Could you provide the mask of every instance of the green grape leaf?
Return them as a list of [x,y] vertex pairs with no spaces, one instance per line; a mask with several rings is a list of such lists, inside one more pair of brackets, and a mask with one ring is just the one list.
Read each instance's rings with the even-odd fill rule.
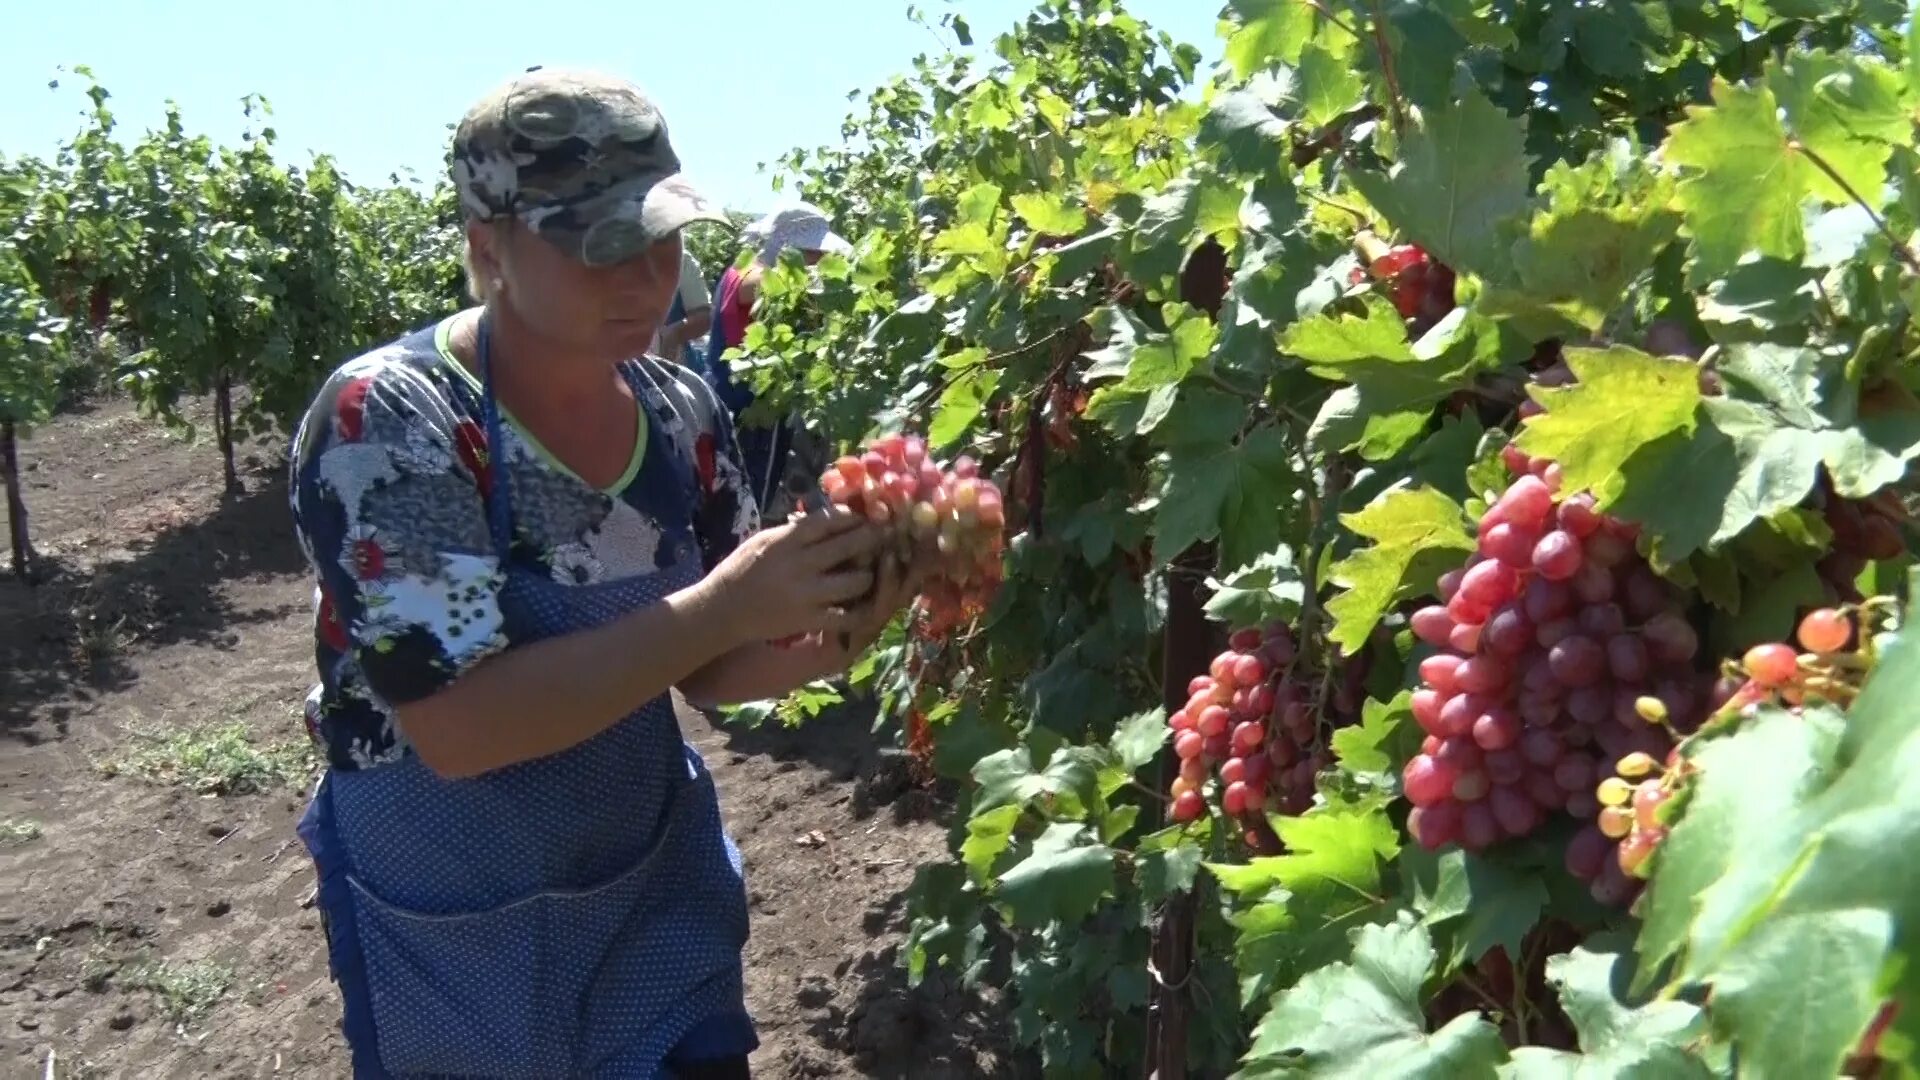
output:
[[1273,425],[1262,425],[1236,443],[1184,442],[1170,447],[1154,530],[1154,548],[1157,559],[1169,560],[1197,542],[1219,539],[1221,564],[1235,566],[1249,562],[1270,547],[1272,537],[1280,533],[1285,511],[1293,505],[1296,489],[1285,436]]
[[1143,851],[1136,854],[1137,872],[1143,899],[1150,905],[1159,903],[1173,895],[1191,890],[1196,882],[1204,857],[1203,851],[1196,844],[1179,844],[1161,850]]
[[1239,81],[1275,63],[1290,64],[1297,62],[1304,47],[1314,34],[1316,15],[1311,6],[1290,0],[1229,0],[1226,11],[1233,27],[1225,45],[1224,57]]
[[1335,730],[1331,737],[1331,745],[1337,760],[1350,773],[1379,775],[1389,785],[1397,784],[1398,772],[1418,751],[1423,734],[1412,718],[1410,702],[1412,691],[1403,691],[1387,703],[1369,698],[1363,705],[1361,723]]
[[1216,97],[1201,124],[1199,139],[1202,145],[1216,145],[1222,149],[1228,162],[1236,169],[1252,172],[1279,170],[1287,132],[1287,124],[1256,94],[1247,90],[1230,90]]
[[1877,206],[1886,183],[1886,162],[1894,145],[1912,145],[1912,123],[1902,103],[1898,75],[1882,62],[1817,50],[1791,52],[1766,74],[1766,84],[1787,114],[1788,124],[1800,142],[1838,175],[1837,179],[1814,167],[1808,174],[1813,193],[1833,205],[1852,203],[1856,193]]
[[1841,1066],[1880,1005],[1879,981],[1895,931],[1892,912],[1864,908],[1777,915],[1760,922],[1733,953],[1711,973],[1715,1023],[1731,1031],[1742,1052],[1742,1075],[1761,1080],[1797,1080],[1802,1077],[1841,1075]]
[[1592,490],[1606,497],[1618,484],[1622,466],[1644,446],[1672,433],[1692,431],[1700,398],[1697,370],[1686,361],[1653,357],[1627,346],[1603,349],[1565,349],[1565,359],[1579,381],[1572,386],[1552,389],[1530,388],[1530,393],[1547,411],[1529,421],[1516,443],[1529,455],[1554,459],[1563,468],[1565,490]]
[[1072,204],[1060,193],[1024,192],[1011,197],[1013,209],[1035,232],[1063,236],[1077,235],[1087,225],[1087,214],[1083,208]]
[[1301,1077],[1370,1080],[1383,1076],[1444,1077],[1471,1080],[1493,1076],[1506,1055],[1498,1030],[1477,1012],[1463,1013],[1435,1032],[1427,1032],[1420,993],[1436,957],[1426,928],[1404,919],[1391,926],[1368,925],[1353,932],[1353,960],[1315,970],[1275,997],[1272,1007],[1257,1026],[1240,1078]]
[[967,822],[967,837],[961,846],[961,861],[969,870],[974,880],[983,884],[991,880],[993,864],[1010,848],[1014,833],[1024,814],[1023,807],[1016,805],[1005,805],[976,815]]
[[1302,116],[1318,126],[1329,123],[1364,100],[1367,88],[1365,75],[1353,62],[1352,38],[1342,33],[1335,39],[1348,48],[1332,48],[1317,42],[1308,44],[1301,53],[1297,74],[1302,88]]
[[994,754],[980,760],[972,771],[977,790],[974,809],[976,814],[1008,805],[1026,806],[1041,796],[1052,796],[1062,801],[1068,809],[1078,809],[1095,802],[1101,774],[1110,762],[1104,751],[1097,748],[1068,746],[1055,751],[1044,771],[1036,772],[1033,767],[1033,750],[1023,744]]
[[1235,627],[1258,626],[1274,620],[1288,621],[1298,610],[1304,596],[1304,589],[1290,549],[1282,548],[1265,554],[1221,579],[1209,579],[1208,587],[1211,594],[1204,608],[1209,617]]
[[1341,521],[1351,532],[1369,541],[1329,569],[1329,578],[1344,591],[1327,602],[1327,610],[1335,622],[1328,638],[1350,653],[1358,652],[1385,613],[1405,599],[1430,592],[1441,573],[1459,564],[1477,546],[1460,506],[1438,491],[1423,488],[1394,490],[1360,511],[1341,516]]
[[1765,846],[1768,836],[1780,829],[1780,817],[1831,781],[1840,728],[1840,718],[1830,711],[1809,709],[1805,718],[1768,710],[1733,736],[1707,742],[1693,759],[1700,771],[1682,816],[1655,854],[1655,876],[1641,904],[1643,929],[1636,946],[1643,972],[1651,972],[1685,948],[1700,897],[1753,845]]
[[1629,458],[1619,473],[1618,497],[1606,499],[1607,509],[1644,524],[1657,539],[1656,563],[1676,562],[1701,549],[1716,547],[1745,532],[1755,520],[1772,520],[1806,499],[1823,465],[1842,496],[1863,498],[1900,479],[1920,452],[1920,404],[1896,396],[1877,403],[1873,420],[1848,424],[1846,395],[1829,395],[1821,384],[1822,357],[1809,348],[1757,344],[1729,345],[1720,368],[1728,395],[1702,400],[1697,428],[1656,439]]
[[1404,321],[1386,300],[1374,295],[1360,318],[1325,314],[1296,323],[1282,336],[1282,349],[1300,358],[1315,376],[1352,384],[1352,391],[1333,394],[1317,419],[1310,437],[1320,448],[1338,450],[1358,447],[1369,460],[1382,460],[1403,452],[1423,435],[1434,406],[1472,383],[1479,374],[1500,366],[1500,338],[1497,326],[1475,312],[1459,307],[1415,343],[1405,341]]
[[1511,957],[1519,956],[1522,939],[1536,925],[1550,898],[1539,873],[1488,857],[1452,850],[1435,855],[1414,847],[1403,853],[1400,866],[1410,888],[1409,907],[1421,914],[1423,923],[1441,933],[1450,946],[1445,967],[1449,970],[1476,960],[1498,945]]
[[1624,959],[1620,954],[1592,951],[1583,946],[1547,960],[1546,975],[1579,1037],[1579,1054],[1531,1046],[1514,1049],[1511,1062],[1500,1074],[1507,1080],[1707,1080],[1717,1073],[1690,1051],[1690,1045],[1706,1034],[1706,1018],[1698,1007],[1682,1001],[1660,1001],[1635,1007],[1626,1003]]
[[1156,759],[1169,736],[1165,709],[1156,709],[1136,714],[1122,721],[1115,730],[1109,746],[1125,772],[1137,771]]
[[1359,170],[1350,177],[1363,196],[1393,224],[1438,260],[1458,271],[1498,278],[1508,275],[1512,233],[1523,227],[1528,207],[1530,157],[1526,151],[1527,126],[1525,120],[1508,115],[1476,90],[1469,90],[1460,103],[1420,110],[1400,149],[1400,160],[1387,175]]
[[1624,144],[1615,144],[1578,166],[1560,162],[1549,168],[1539,187],[1545,203],[1534,214],[1526,236],[1515,246],[1514,271],[1521,293],[1583,331],[1599,331],[1607,315],[1621,303],[1630,284],[1651,269],[1660,252],[1676,235],[1680,217],[1667,207],[1672,198],[1672,181],[1651,169]]
[[1790,151],[1774,94],[1769,88],[1735,85],[1717,77],[1712,85],[1712,106],[1688,106],[1687,119],[1671,127],[1663,151],[1664,158],[1685,170],[1675,195],[1695,244],[1701,272],[1717,276],[1733,268],[1749,251],[1797,262],[1805,248],[1801,207],[1814,171],[1802,156]]
[[1114,888],[1114,849],[1093,842],[1092,831],[1080,823],[1058,822],[1050,825],[1034,842],[1030,854],[999,877],[996,896],[1009,908],[1015,925],[1041,926],[1050,922],[1078,920],[1091,913]]
[[1369,297],[1363,314],[1356,316],[1331,311],[1294,323],[1281,335],[1281,344],[1284,351],[1299,358],[1318,374],[1331,378],[1341,378],[1344,365],[1359,362],[1410,363],[1416,360],[1408,338],[1405,321],[1386,300],[1376,296]]
[[[1673,988],[1712,987],[1716,1020],[1765,1076],[1829,1075],[1852,1048],[1884,994],[1883,980],[1900,974],[1905,994],[1913,977],[1899,970],[1912,951],[1912,928],[1920,908],[1920,787],[1911,780],[1920,752],[1920,728],[1912,723],[1912,700],[1920,685],[1920,637],[1904,631],[1885,640],[1878,666],[1844,720],[1825,706],[1808,706],[1800,718],[1774,711],[1701,749],[1701,773],[1684,815],[1656,855],[1649,918],[1640,949],[1653,957],[1678,951],[1682,961]],[[1723,993],[1733,996],[1724,1014],[1718,1006]],[[1694,844],[1672,847],[1688,835]]]
[[982,366],[970,369],[953,380],[942,393],[927,435],[930,444],[937,447],[951,446],[965,435],[978,421],[997,387],[1001,372],[997,369]]
[[1300,817],[1276,819],[1276,829],[1290,854],[1255,858],[1243,865],[1208,863],[1207,868],[1227,891],[1257,898],[1284,888],[1291,902],[1303,903],[1318,911],[1345,910],[1373,903],[1380,892],[1383,866],[1399,852],[1399,837],[1381,804],[1326,805]]

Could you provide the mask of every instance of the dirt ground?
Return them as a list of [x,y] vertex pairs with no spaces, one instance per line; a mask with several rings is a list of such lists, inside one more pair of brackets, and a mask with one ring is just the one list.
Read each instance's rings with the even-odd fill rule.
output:
[[[47,578],[31,588],[0,571],[0,1077],[346,1077],[348,1070],[311,899],[313,871],[292,831],[305,794],[298,707],[311,678],[311,589],[290,531],[277,451],[258,451],[242,463],[245,494],[222,497],[218,454],[210,440],[189,444],[111,401],[65,416],[21,446],[29,519]],[[994,1003],[935,980],[909,991],[895,960],[904,930],[904,893],[918,865],[941,856],[945,829],[929,796],[912,787],[855,714],[788,731],[729,731],[684,708],[682,726],[716,773],[728,819],[747,861],[754,925],[747,957],[749,1004],[763,1031],[754,1072],[765,1077],[988,1077],[1030,1072],[1006,1045],[1004,1017]],[[261,791],[215,795],[133,772],[130,762],[181,760],[168,735],[222,728],[243,733],[287,776]]]

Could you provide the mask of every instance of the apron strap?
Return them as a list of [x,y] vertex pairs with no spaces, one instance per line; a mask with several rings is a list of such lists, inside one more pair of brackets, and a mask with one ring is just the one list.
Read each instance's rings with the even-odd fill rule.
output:
[[495,552],[503,568],[510,558],[513,537],[510,483],[503,464],[504,444],[491,362],[491,320],[488,311],[482,309],[477,328],[476,360],[482,377],[482,408],[486,442],[486,468],[488,477],[486,505],[490,535]]

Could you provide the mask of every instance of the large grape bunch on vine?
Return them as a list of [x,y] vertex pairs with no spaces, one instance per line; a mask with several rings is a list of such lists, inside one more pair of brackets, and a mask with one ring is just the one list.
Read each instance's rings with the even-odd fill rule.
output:
[[1920,425],[1917,74],[1905,11],[1869,0],[1612,4],[1232,0],[1209,68],[1108,0],[1049,0],[983,50],[951,16],[955,50],[870,93],[838,146],[785,158],[791,183],[843,219],[851,254],[769,272],[746,378],[843,450],[909,427],[943,460],[969,454],[1004,495],[1005,561],[991,605],[953,626],[901,628],[854,673],[958,798],[951,862],[922,872],[904,964],[1000,981],[1015,998],[1015,1036],[1054,1075],[1443,1076],[1908,1074],[1915,1040],[1910,971],[1920,808],[1908,708],[1920,661],[1905,625]]

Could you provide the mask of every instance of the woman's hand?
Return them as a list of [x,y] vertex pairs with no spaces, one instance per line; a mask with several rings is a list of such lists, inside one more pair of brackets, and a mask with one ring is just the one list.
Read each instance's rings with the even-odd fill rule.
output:
[[805,634],[851,630],[856,620],[865,618],[845,609],[875,586],[872,558],[886,539],[882,530],[859,515],[844,511],[814,513],[790,523],[767,529],[746,540],[714,569],[700,585],[736,641],[743,644]]
[[914,600],[937,561],[921,553],[911,565],[904,565],[890,554],[881,558],[872,597],[848,613],[848,622],[842,631],[848,657],[858,655],[874,642],[892,619]]

